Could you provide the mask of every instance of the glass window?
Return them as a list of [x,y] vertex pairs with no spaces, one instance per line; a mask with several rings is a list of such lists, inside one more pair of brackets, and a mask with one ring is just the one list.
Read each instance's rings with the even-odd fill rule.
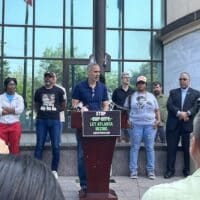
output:
[[[93,35],[92,30],[74,29],[72,30],[66,30],[66,50],[65,55],[66,55],[70,57],[84,58],[88,58],[92,53]],[[71,48],[71,52],[70,50]]]
[[116,32],[116,30],[114,31],[107,31],[106,34],[107,32],[106,39],[106,52],[110,54],[112,59],[118,59],[122,58],[122,31],[118,30]]
[[151,26],[151,0],[142,0],[136,1],[130,0],[126,0],[125,3],[125,7],[124,16],[125,14],[124,20],[125,24],[125,28],[145,28],[149,29]]
[[2,35],[2,28],[0,26],[0,55],[1,57],[1,53],[2,47],[4,44],[1,37]]
[[150,59],[150,49],[151,51],[150,44],[150,39],[151,35],[150,32],[144,31],[125,31],[125,39],[124,54],[125,59],[142,59],[142,60],[146,59]]
[[162,63],[160,62],[154,62],[153,65],[153,82],[158,81],[162,83],[162,77],[163,79],[162,74]]
[[77,1],[71,0],[66,0],[66,25],[69,26],[90,27],[94,26],[93,25],[93,0],[75,0]]
[[27,6],[26,2],[22,0],[15,1],[11,0],[6,0],[5,3],[5,24],[25,24],[26,10],[28,13],[28,24],[32,24],[33,18],[33,10],[32,6],[29,5]]
[[121,0],[107,0],[106,3],[106,27],[121,27],[122,25],[122,5],[123,1]]
[[160,41],[156,32],[153,32],[152,44],[153,46],[153,59],[156,60],[162,60],[162,42]]
[[122,62],[112,62],[111,65],[111,70],[110,72],[106,72],[105,75],[106,85],[108,89],[109,94],[109,98],[113,97],[112,96],[113,91],[120,85],[120,76],[122,69]]
[[153,28],[158,29],[162,28],[164,26],[165,22],[165,0],[153,0]]
[[[81,65],[83,64],[78,65],[72,64],[74,65],[69,65],[68,68],[67,73],[69,74],[65,74],[63,75],[68,77],[68,84],[67,82],[68,88],[66,88],[67,98],[67,107],[69,108],[73,107],[71,106],[72,96],[72,92],[76,84],[80,82],[81,81],[85,80],[87,77],[87,65]],[[71,117],[70,113],[67,113],[66,120],[67,128],[71,128]]]
[[[32,109],[32,60],[27,60],[27,62],[25,66],[24,59],[7,59],[3,61],[7,64],[5,65],[4,66],[4,79],[9,76],[10,77],[15,77],[17,80],[17,93],[18,93],[23,96],[23,91],[25,90],[26,97],[24,98],[24,102],[26,106],[25,110],[24,111],[21,115],[20,118],[20,123],[21,121],[23,131],[25,130],[29,130],[31,129]],[[26,67],[27,71],[26,78],[24,81],[24,67]]]
[[48,0],[43,0],[41,1],[35,1],[35,7],[36,15],[35,13],[36,21],[35,19],[36,25],[50,25],[59,26],[63,25],[63,0],[50,1]]
[[63,31],[62,29],[50,28],[36,28],[35,31],[35,53],[36,57],[57,58],[55,57],[61,58],[63,55],[62,41],[63,37]]
[[56,73],[57,77],[57,82],[58,84],[62,84],[63,74],[63,62],[62,60],[52,59],[42,59],[44,60],[40,60],[36,62],[35,70],[35,74],[37,77],[39,81],[40,79],[40,84],[43,84],[43,76],[46,71],[48,71]]
[[[5,27],[5,31],[4,50],[6,56],[26,56],[24,51],[25,47],[24,45],[25,43],[25,28],[23,27],[17,28],[19,27]],[[32,30],[31,28],[27,28],[27,56],[31,56],[32,54]]]
[[[129,73],[131,76],[131,86],[134,87],[135,87],[136,80],[138,76],[143,75],[147,77],[147,82],[150,83],[151,83],[151,63],[149,62],[124,62],[124,71]],[[152,84],[147,84],[150,85]]]
[[2,24],[2,1],[0,1],[0,24]]

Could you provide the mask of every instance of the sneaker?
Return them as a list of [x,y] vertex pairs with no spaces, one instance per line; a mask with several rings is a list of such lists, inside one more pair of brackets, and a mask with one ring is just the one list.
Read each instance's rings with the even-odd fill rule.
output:
[[58,175],[57,171],[52,171],[53,174],[56,179],[58,179]]
[[131,173],[130,178],[133,179],[137,179],[138,177],[137,173]]
[[157,177],[155,177],[155,173],[153,172],[149,172],[148,174],[148,178],[152,180],[153,180]]

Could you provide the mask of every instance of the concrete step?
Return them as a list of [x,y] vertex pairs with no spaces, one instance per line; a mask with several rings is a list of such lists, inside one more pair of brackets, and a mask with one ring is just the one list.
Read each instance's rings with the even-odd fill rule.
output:
[[[76,143],[75,134],[62,134],[61,155],[59,169],[59,175],[64,176],[77,176],[77,156]],[[117,143],[115,149],[112,164],[112,176],[129,176],[129,158],[130,144],[126,143]],[[155,172],[157,176],[162,176],[166,169],[166,145],[160,144],[156,144],[155,149],[155,157],[156,163]],[[35,146],[35,134],[22,134],[20,145],[21,153],[26,154],[33,155]],[[145,149],[143,145],[141,145],[139,156],[138,164],[139,168],[138,171],[139,175],[144,176],[146,175],[146,170],[145,168],[146,164],[146,160]],[[183,166],[183,157],[181,147],[179,147],[177,152],[176,167],[176,175],[181,177]],[[51,158],[51,145],[46,143],[44,150],[43,156],[43,160],[50,166]]]

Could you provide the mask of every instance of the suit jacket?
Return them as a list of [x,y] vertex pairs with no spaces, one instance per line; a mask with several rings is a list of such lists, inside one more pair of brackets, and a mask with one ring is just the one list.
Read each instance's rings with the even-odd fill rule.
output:
[[[183,107],[182,109],[181,102],[181,88],[177,88],[170,91],[170,94],[167,103],[168,116],[167,121],[166,127],[167,131],[171,131],[175,130],[178,126],[183,126],[184,131],[188,132],[192,132],[193,128],[193,121],[194,117],[198,110],[197,104],[197,100],[200,96],[200,92],[189,87],[184,101]],[[192,114],[189,117],[189,121],[185,122],[177,117],[177,112],[179,111],[188,111]]]

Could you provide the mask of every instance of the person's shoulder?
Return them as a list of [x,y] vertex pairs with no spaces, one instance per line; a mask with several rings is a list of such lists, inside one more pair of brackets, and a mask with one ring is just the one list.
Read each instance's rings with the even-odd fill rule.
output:
[[36,92],[43,91],[45,88],[45,86],[42,86],[38,88],[37,87]]
[[147,91],[147,93],[146,93],[148,96],[156,99],[155,95],[152,93]]
[[[179,186],[179,181],[177,181],[170,183],[171,184],[167,183],[161,184],[153,186],[146,191],[142,198],[142,200],[155,200],[168,199],[172,198],[173,199],[176,194],[180,192],[181,188]],[[176,199],[178,200],[180,198]]]
[[0,94],[0,97],[2,97],[6,96],[6,93],[4,92]]
[[122,86],[120,86],[116,88],[115,87],[114,91],[117,91],[122,89]]
[[190,91],[196,94],[200,94],[200,91],[197,90],[192,88],[189,88]]
[[179,93],[178,92],[182,89],[180,88],[174,88],[176,89],[171,89],[169,92],[169,94]]
[[163,199],[164,193],[165,193],[164,184],[160,184],[160,185],[153,186],[147,190],[144,194],[142,198],[142,200],[158,200]]
[[62,85],[56,84],[55,86],[59,87],[60,88],[64,91],[66,91],[66,90]]
[[23,99],[22,95],[18,94],[20,93],[15,92],[15,96],[18,98],[22,98]]
[[83,80],[79,82],[74,86],[77,87],[84,87],[88,86],[88,84],[87,80]]

